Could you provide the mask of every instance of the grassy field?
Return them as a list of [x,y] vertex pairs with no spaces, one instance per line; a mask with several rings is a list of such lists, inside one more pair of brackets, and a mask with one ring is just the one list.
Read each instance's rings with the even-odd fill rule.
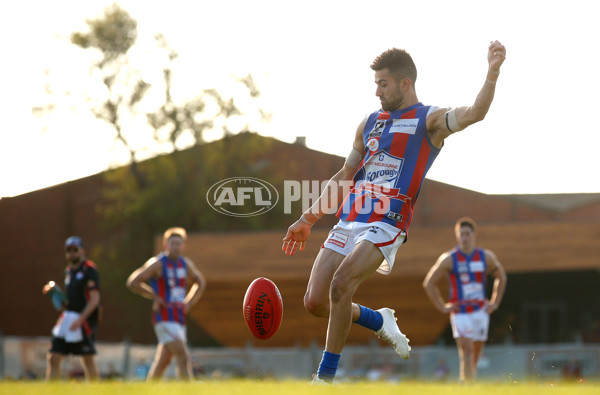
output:
[[337,384],[333,386],[324,385],[312,386],[303,381],[260,381],[242,380],[238,381],[205,381],[189,383],[171,382],[150,383],[130,382],[110,382],[98,383],[64,382],[49,383],[39,382],[0,382],[0,395],[43,395],[50,394],[73,395],[77,394],[88,395],[151,395],[155,394],[182,395],[198,394],[207,395],[252,395],[327,394],[360,395],[370,394],[383,395],[391,394],[422,395],[442,394],[447,395],[485,395],[504,394],[527,395],[536,394],[573,395],[600,394],[600,384],[596,382],[592,383],[571,384],[559,383],[517,383],[511,384],[489,383],[480,383],[469,385],[410,382],[394,384],[386,383],[355,383]]

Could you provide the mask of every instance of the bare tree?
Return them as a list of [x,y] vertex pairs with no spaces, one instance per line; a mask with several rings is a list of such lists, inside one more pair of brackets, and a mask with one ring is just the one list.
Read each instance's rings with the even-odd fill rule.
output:
[[[96,51],[97,59],[91,67],[90,78],[97,78],[104,89],[105,95],[88,96],[87,100],[89,108],[96,118],[105,122],[113,133],[115,141],[128,151],[130,168],[139,187],[143,188],[147,186],[148,180],[137,164],[143,151],[147,151],[149,147],[133,143],[133,139],[139,142],[141,133],[147,133],[143,138],[147,139],[148,145],[152,144],[151,154],[176,151],[180,145],[179,142],[185,134],[186,141],[192,141],[191,145],[202,143],[204,132],[214,127],[216,119],[221,119],[224,136],[248,129],[247,123],[241,130],[229,130],[226,120],[235,117],[242,117],[246,115],[236,104],[234,98],[224,98],[217,89],[203,89],[195,98],[178,101],[173,97],[173,83],[174,65],[179,55],[168,43],[162,33],[155,36],[156,47],[165,59],[162,66],[162,81],[146,81],[142,76],[142,72],[132,64],[131,53],[138,37],[137,22],[123,9],[113,3],[99,18],[86,20],[88,31],[72,33],[69,38],[71,43],[83,49]],[[260,98],[260,92],[250,74],[237,81],[247,88],[251,99]],[[38,115],[45,115],[54,111],[58,106],[53,102],[31,109]],[[146,98],[161,95],[162,104],[150,111],[143,105]],[[139,125],[140,116],[145,117],[146,132],[141,131]],[[207,112],[207,105],[210,102],[216,104],[217,112]],[[259,108],[263,121],[269,121],[269,114]],[[50,96],[55,93],[46,85],[46,91]],[[161,67],[150,63],[147,67]]]

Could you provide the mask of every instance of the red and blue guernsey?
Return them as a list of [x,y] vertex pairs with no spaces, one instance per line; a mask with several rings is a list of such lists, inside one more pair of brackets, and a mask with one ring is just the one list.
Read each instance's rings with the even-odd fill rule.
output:
[[414,205],[418,197],[426,174],[440,151],[431,142],[428,136],[426,125],[426,116],[439,108],[418,103],[404,109],[391,112],[380,110],[370,115],[367,119],[363,134],[365,157],[354,177],[352,188],[336,215],[343,220],[369,223],[378,221],[388,223],[407,233],[412,219]]
[[454,303],[458,303],[460,307],[459,313],[468,313],[477,311],[484,307],[486,303],[486,278],[487,266],[483,249],[475,248],[473,252],[468,255],[463,252],[457,246],[451,253],[453,264],[452,269],[449,273],[449,290],[450,294],[449,301]]
[[157,279],[152,279],[148,282],[153,289],[166,303],[166,307],[162,307],[159,311],[152,313],[152,323],[165,322],[176,322],[185,325],[186,321],[186,317],[184,309],[184,302],[186,294],[187,274],[187,270],[186,263],[183,257],[179,256],[176,262],[171,261],[164,253],[160,253],[156,258],[162,262],[162,275]]

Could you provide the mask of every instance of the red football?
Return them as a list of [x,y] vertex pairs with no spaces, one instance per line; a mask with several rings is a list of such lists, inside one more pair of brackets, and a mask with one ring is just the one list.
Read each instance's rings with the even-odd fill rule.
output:
[[272,337],[277,331],[282,321],[283,309],[283,302],[279,291],[276,285],[270,279],[261,277],[254,280],[249,286],[244,297],[243,308],[243,313],[247,326],[255,337],[263,340]]

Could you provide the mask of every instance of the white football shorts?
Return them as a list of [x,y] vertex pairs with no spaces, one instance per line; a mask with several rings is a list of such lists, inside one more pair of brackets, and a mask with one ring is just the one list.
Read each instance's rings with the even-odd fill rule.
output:
[[485,342],[488,336],[489,322],[489,315],[484,309],[469,313],[454,313],[450,314],[450,321],[452,328],[454,338],[468,338],[474,341],[480,341]]
[[392,270],[398,248],[405,242],[406,234],[390,224],[379,222],[366,223],[350,221],[340,220],[331,230],[327,238],[322,247],[330,249],[346,256],[353,250],[355,245],[361,241],[366,240],[376,245],[380,249],[385,259],[376,271],[387,276]]
[[180,340],[186,343],[187,341],[187,331],[185,326],[179,323],[175,322],[159,322],[154,325],[154,329],[159,343],[163,345],[167,344],[174,341]]

